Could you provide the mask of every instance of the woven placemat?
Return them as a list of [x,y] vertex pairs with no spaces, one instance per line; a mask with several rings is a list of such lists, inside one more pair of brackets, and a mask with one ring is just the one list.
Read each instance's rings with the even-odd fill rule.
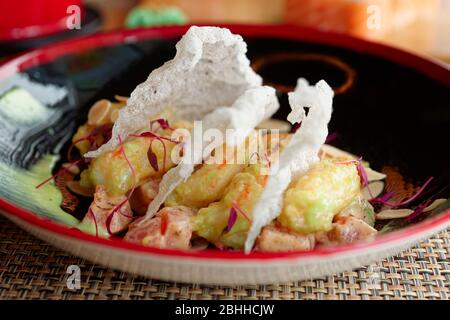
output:
[[[450,231],[443,232],[403,253],[375,264],[339,274],[311,280],[283,284],[244,286],[221,286],[173,283],[135,276],[94,264],[59,250],[33,237],[4,218],[0,216],[0,299],[187,299],[378,299],[448,299],[450,295]],[[81,289],[71,291],[67,286],[67,269],[68,265],[78,265],[81,270]]]

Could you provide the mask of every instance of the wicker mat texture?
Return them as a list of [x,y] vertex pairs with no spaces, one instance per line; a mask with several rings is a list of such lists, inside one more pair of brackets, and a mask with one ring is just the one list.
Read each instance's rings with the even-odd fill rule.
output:
[[[0,299],[187,299],[378,299],[450,299],[450,230],[441,233],[405,252],[375,264],[339,274],[321,278],[282,284],[243,286],[217,286],[166,282],[132,275],[96,265],[56,249],[30,235],[4,218],[0,216]],[[69,265],[79,265],[81,270],[81,290],[70,290],[66,284],[68,275],[65,271]]]

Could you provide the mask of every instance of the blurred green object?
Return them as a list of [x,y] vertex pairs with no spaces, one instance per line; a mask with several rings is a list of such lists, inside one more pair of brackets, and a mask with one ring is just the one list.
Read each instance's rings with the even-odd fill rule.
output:
[[184,24],[187,22],[187,18],[183,12],[179,9],[175,7],[169,7],[154,9],[149,7],[137,6],[129,12],[124,25],[128,28],[133,28],[153,26],[170,25],[175,25]]

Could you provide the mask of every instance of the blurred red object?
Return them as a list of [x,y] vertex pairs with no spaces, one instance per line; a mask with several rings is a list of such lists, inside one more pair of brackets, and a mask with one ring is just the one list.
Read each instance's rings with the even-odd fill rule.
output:
[[67,30],[66,23],[67,18],[72,13],[67,10],[69,6],[76,5],[79,9],[82,17],[84,13],[83,6],[80,0],[38,0],[16,1],[2,0],[0,3],[0,41],[6,41],[19,40],[45,36],[53,34]]
[[379,39],[383,38],[390,32],[397,29],[407,27],[412,23],[422,18],[434,19],[439,7],[440,0],[285,0],[284,21],[287,23],[306,26],[328,31],[351,34],[353,35],[371,39]]

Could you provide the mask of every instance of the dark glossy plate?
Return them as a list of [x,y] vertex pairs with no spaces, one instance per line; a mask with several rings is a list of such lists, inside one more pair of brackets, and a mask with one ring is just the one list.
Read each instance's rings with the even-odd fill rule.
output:
[[[78,125],[85,121],[87,111],[94,101],[103,98],[112,99],[115,94],[127,95],[155,69],[174,56],[176,42],[188,27],[164,28],[128,31],[97,35],[60,43],[25,54],[2,65],[0,71],[0,205],[6,216],[39,237],[73,253],[113,267],[167,280],[216,283],[264,283],[293,280],[322,275],[365,264],[400,250],[450,225],[449,202],[409,223],[396,223],[391,232],[379,236],[374,242],[317,249],[312,251],[274,254],[226,252],[208,250],[204,252],[186,252],[148,248],[115,240],[100,239],[74,230],[77,219],[58,208],[61,196],[56,188],[50,184],[37,191],[34,187],[49,175],[54,164],[67,148],[69,139]],[[409,196],[431,175],[434,179],[419,201],[430,198],[450,198],[450,149],[447,144],[450,138],[450,71],[444,65],[392,48],[344,36],[285,26],[227,26],[234,32],[243,35],[248,45],[248,54],[253,66],[263,77],[265,82],[277,87],[282,107],[275,116],[284,120],[289,110],[285,93],[291,90],[299,76],[314,82],[324,78],[335,90],[334,111],[329,131],[339,134],[333,145],[363,157],[374,169],[388,173],[388,187]]]

